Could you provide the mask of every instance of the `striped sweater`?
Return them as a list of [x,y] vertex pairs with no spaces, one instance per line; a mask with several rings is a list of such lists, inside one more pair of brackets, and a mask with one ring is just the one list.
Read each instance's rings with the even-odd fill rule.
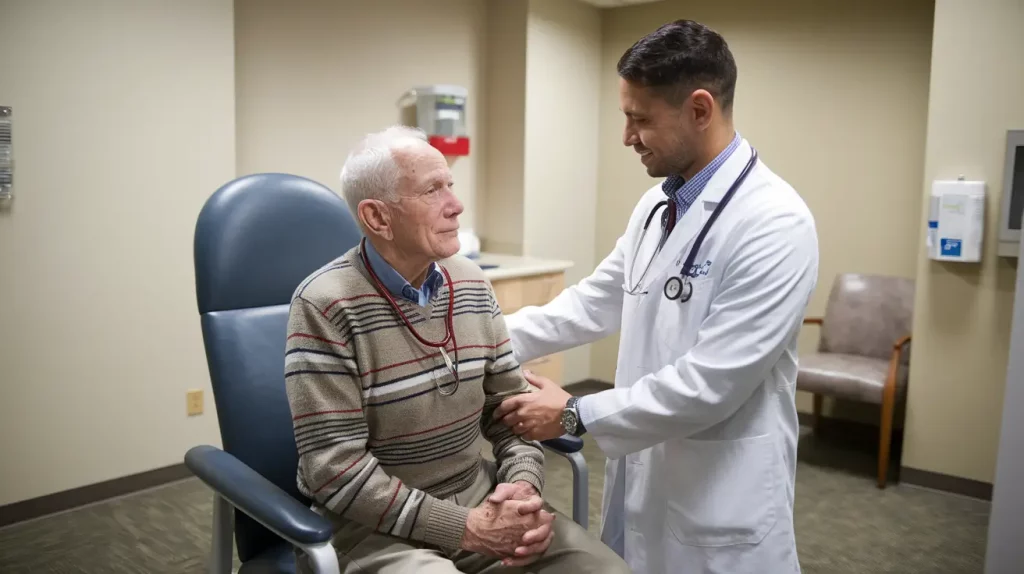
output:
[[[543,454],[539,443],[522,440],[501,422],[492,421],[491,413],[504,397],[529,391],[513,353],[505,324],[492,290],[478,266],[458,256],[439,263],[449,271],[455,291],[453,319],[461,383],[456,394],[442,397],[435,385],[450,393],[455,383],[438,350],[419,344],[372,282],[356,248],[310,275],[296,290],[291,303],[286,348],[285,378],[299,456],[298,485],[301,492],[314,501],[314,507],[334,514],[334,518],[371,527],[379,532],[452,550],[460,546],[469,510],[445,498],[472,485],[483,457],[475,445],[481,433],[491,444],[498,467],[498,482],[526,481],[543,490]],[[400,307],[423,338],[434,342],[444,338],[449,286],[445,283],[424,307],[396,298]],[[449,342],[447,353],[455,362],[454,346]]]

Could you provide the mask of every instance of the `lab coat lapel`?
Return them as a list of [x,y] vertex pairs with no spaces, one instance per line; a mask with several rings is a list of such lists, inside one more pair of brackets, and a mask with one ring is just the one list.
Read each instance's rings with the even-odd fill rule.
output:
[[664,281],[665,272],[671,272],[684,248],[695,237],[705,218],[704,207],[698,201],[685,212],[667,239],[663,248],[652,265],[643,287],[644,291],[649,291]]
[[652,265],[643,288],[646,292],[664,281],[666,273],[681,265],[686,255],[685,251],[694,239],[704,223],[741,172],[749,159],[752,151],[748,142],[744,139],[728,159],[714,174],[698,197],[696,202],[687,210],[667,240],[665,245]]
[[744,138],[734,151],[720,168],[714,174],[698,198],[703,203],[708,215],[718,204],[743,170],[750,158],[753,150],[748,142]]

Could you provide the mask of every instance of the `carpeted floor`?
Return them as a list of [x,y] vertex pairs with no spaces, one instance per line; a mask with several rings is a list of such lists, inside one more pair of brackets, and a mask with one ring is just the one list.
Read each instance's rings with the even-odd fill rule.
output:
[[[806,429],[801,440],[797,482],[796,527],[802,570],[808,574],[878,573],[967,574],[982,572],[989,504],[983,501],[896,484],[879,491],[873,481],[873,460],[871,454],[843,447],[811,435]],[[194,478],[141,493],[9,527],[0,530],[0,572],[7,574],[38,573],[204,573],[210,533],[211,499],[208,490]],[[554,507],[571,516],[571,471],[566,460],[549,456],[546,496]],[[593,442],[588,439],[584,453],[590,465],[591,531],[599,530],[603,458]]]

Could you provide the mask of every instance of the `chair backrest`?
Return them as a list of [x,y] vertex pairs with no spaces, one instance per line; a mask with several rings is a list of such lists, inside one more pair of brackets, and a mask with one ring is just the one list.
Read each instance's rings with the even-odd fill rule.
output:
[[[894,343],[903,337],[911,334],[914,297],[914,280],[905,278],[879,275],[849,273],[838,275],[832,285],[821,330],[819,350],[823,352],[842,353],[884,359],[891,358]],[[909,348],[903,357],[903,362],[909,361]]]
[[[289,301],[300,282],[318,268],[358,243],[361,234],[344,201],[329,189],[311,180],[286,174],[258,174],[239,178],[218,189],[207,201],[199,215],[194,238],[194,260],[197,297],[206,354],[224,451],[228,452],[304,503],[310,502],[298,492],[296,483],[297,453],[284,380],[284,354]],[[243,514],[236,512],[235,540],[239,557],[243,562],[271,544],[279,542],[277,536]]]

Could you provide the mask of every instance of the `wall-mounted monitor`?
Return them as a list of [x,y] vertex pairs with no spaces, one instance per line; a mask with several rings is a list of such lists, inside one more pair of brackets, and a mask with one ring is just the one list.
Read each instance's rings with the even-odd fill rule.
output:
[[1024,219],[1024,130],[1008,130],[1006,141],[1005,162],[999,228],[998,256],[1019,257],[1022,232],[1022,219]]

